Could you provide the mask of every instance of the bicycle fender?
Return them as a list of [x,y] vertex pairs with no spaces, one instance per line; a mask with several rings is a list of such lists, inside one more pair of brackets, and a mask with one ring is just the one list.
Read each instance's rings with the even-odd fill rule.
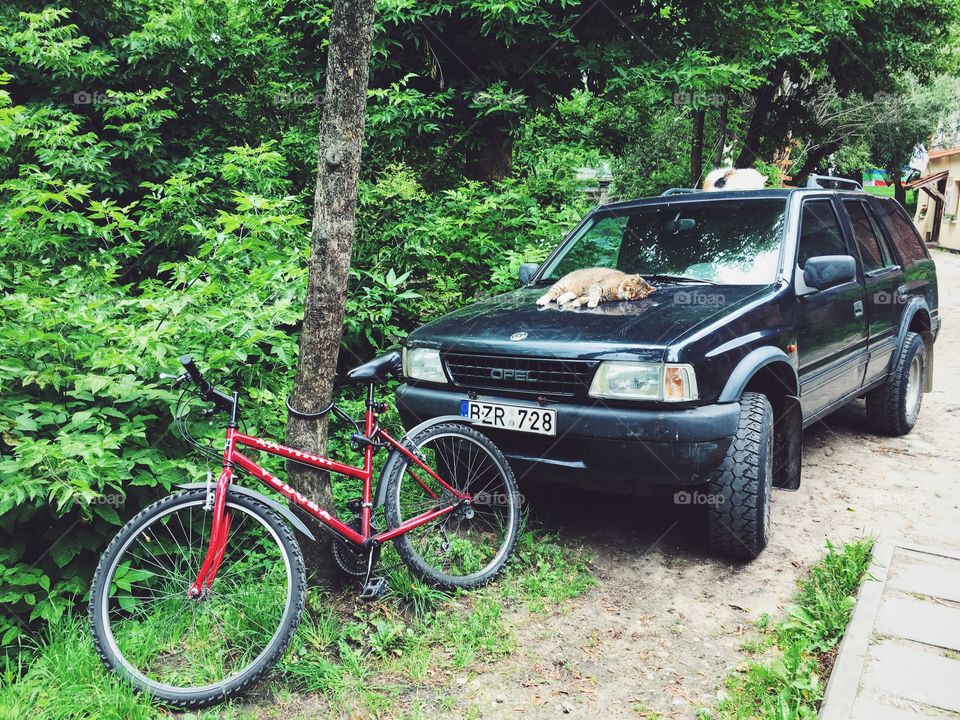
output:
[[[381,507],[385,501],[387,486],[387,480],[397,463],[401,461],[404,456],[394,448],[386,461],[379,477],[375,491],[373,505],[374,509]],[[474,420],[458,415],[443,415],[422,422],[409,430],[399,442],[403,444],[424,430],[435,425],[453,422],[464,424],[475,424]]]
[[[255,499],[269,506],[280,514],[300,532],[311,540],[316,542],[316,538],[303,521],[299,518],[287,507],[259,492],[242,486],[231,484],[228,489],[228,493],[239,493]],[[207,483],[190,483],[188,484],[177,484],[178,488],[189,490],[196,489],[207,489]]]

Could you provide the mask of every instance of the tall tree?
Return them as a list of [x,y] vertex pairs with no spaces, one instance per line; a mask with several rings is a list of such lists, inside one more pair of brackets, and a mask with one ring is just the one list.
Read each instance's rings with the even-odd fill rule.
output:
[[[307,290],[297,372],[291,396],[293,406],[304,413],[317,413],[330,402],[335,379],[354,236],[358,181],[363,137],[374,19],[375,0],[336,0],[331,14],[326,84],[320,133]],[[322,453],[327,446],[327,418],[306,418],[290,414],[285,438],[288,444],[315,453]],[[324,472],[289,462],[288,475],[293,485],[322,505],[333,508],[333,499],[328,476]]]

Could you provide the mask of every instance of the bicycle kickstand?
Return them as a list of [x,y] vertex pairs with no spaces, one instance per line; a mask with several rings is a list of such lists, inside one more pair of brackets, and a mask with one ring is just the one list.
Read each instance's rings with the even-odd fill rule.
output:
[[360,599],[366,601],[373,601],[378,599],[384,595],[388,589],[388,584],[385,577],[373,577],[375,550],[375,546],[371,545],[368,550],[367,563],[367,568],[363,587],[360,594]]

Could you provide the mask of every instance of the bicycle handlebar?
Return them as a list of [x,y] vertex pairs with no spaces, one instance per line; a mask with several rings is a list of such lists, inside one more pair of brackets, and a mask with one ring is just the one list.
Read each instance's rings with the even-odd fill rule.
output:
[[234,398],[225,394],[211,385],[208,381],[203,378],[202,374],[189,354],[186,354],[180,357],[180,362],[185,369],[188,376],[197,386],[199,390],[200,396],[203,400],[213,402],[218,409],[230,412],[234,411]]
[[201,373],[194,362],[192,358],[188,353],[180,357],[180,361],[192,381],[201,388],[201,392],[205,389],[203,386],[208,384],[203,378]]

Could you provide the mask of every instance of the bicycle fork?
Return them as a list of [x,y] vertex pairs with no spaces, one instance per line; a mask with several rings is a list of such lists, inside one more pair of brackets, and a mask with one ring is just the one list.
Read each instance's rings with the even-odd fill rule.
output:
[[216,485],[213,506],[210,539],[207,551],[196,578],[188,590],[189,597],[196,599],[202,597],[211,586],[217,574],[225,554],[231,521],[231,514],[226,508],[226,499],[233,472],[232,458],[234,447],[234,435],[237,429],[228,427],[223,466]]

